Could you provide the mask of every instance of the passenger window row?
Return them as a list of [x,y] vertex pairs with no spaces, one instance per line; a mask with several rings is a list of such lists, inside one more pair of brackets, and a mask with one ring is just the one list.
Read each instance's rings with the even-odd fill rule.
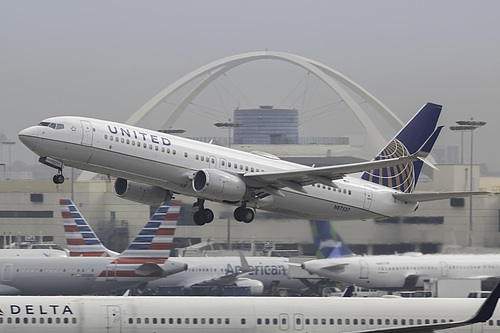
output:
[[77,324],[77,318],[74,317],[70,318],[66,317],[62,318],[58,317],[52,318],[54,317],[39,317],[41,318],[33,317],[9,317],[5,318],[0,316],[0,324],[49,324],[47,325],[54,324]]

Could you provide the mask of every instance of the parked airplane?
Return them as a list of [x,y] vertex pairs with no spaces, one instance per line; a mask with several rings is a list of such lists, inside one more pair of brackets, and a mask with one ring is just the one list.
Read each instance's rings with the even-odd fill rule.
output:
[[0,332],[61,332],[76,331],[84,333],[113,332],[218,332],[253,332],[257,333],[278,332],[300,332],[333,333],[350,332],[379,333],[384,332],[417,333],[428,333],[454,328],[453,332],[497,332],[500,328],[500,315],[495,309],[498,301],[500,290],[498,285],[486,300],[469,298],[464,299],[426,298],[419,299],[397,298],[349,298],[327,297],[322,298],[292,297],[147,297],[107,296],[82,296],[78,297],[64,296],[53,297],[5,296],[0,297]]
[[[230,256],[218,257],[170,257],[168,262],[177,266],[186,265],[188,269],[175,275],[148,282],[147,288],[155,289],[159,287],[184,287],[188,289],[193,286],[232,286],[249,287],[252,295],[260,295],[266,290],[270,290],[272,286],[294,289],[301,289],[306,286],[298,280],[290,278],[288,274],[288,258],[268,257],[241,257]],[[60,204],[65,227],[68,245],[71,255],[91,257],[114,256],[119,254],[104,247],[76,207],[69,199],[61,199]]]
[[116,257],[49,257],[45,258],[23,257],[8,257],[0,258],[1,271],[0,294],[45,295],[78,295],[131,287],[187,269],[186,264],[167,262],[170,251],[179,208],[179,204],[173,202],[171,206],[167,203],[159,208],[139,234],[124,252]]
[[[348,284],[374,289],[395,291],[396,290],[412,290],[416,288],[423,287],[424,281],[439,279],[479,279],[490,282],[497,282],[500,277],[500,254],[432,254],[410,253],[391,255],[355,256],[342,241],[337,241],[336,246],[328,248],[331,252],[326,255],[326,259],[317,259],[304,262],[301,267],[311,273],[315,274]],[[323,244],[332,244],[333,240],[331,232],[330,222],[322,221],[318,230]],[[338,251],[334,247],[346,249],[343,253],[350,252],[349,256],[337,256]]]
[[[254,218],[256,208],[306,218],[346,220],[385,217],[413,212],[421,201],[472,195],[468,192],[413,193],[424,159],[429,153],[437,138],[442,127],[435,128],[442,107],[428,102],[380,153],[374,161],[316,168],[287,162],[269,154],[261,153],[249,153],[109,121],[79,117],[56,117],[45,119],[37,125],[22,130],[18,137],[27,147],[40,156],[39,161],[59,170],[53,179],[56,184],[65,181],[62,173],[64,165],[117,177],[115,184],[115,193],[122,198],[153,205],[169,199],[176,193],[197,198],[196,206],[200,209],[193,216],[196,223],[200,225],[213,221],[213,211],[204,207],[205,199],[240,206],[234,210],[234,219],[250,223]],[[359,178],[345,175],[369,170]]]
[[0,249],[0,257],[67,257],[68,253],[63,250],[47,249]]
[[[170,257],[167,262],[177,265],[187,265],[187,270],[168,277],[148,282],[147,287],[155,290],[160,287],[183,287],[188,289],[194,286],[232,286],[249,287],[252,295],[261,295],[264,291],[268,291],[274,286],[298,290],[306,287],[301,281],[289,277],[288,258],[272,257],[245,257],[241,254],[240,257],[233,256],[215,257]],[[71,256],[84,256],[88,257],[115,256],[119,254],[106,248],[100,241],[71,200],[62,198],[60,205],[66,232],[66,236]]]

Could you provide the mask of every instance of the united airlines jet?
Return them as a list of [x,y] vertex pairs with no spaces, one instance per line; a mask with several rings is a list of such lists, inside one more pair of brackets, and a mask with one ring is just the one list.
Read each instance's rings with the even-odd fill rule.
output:
[[248,332],[257,333],[282,332],[339,333],[345,332],[368,333],[431,333],[450,329],[454,332],[465,333],[476,332],[491,333],[500,331],[500,314],[495,310],[500,292],[498,285],[487,299],[409,298],[393,298],[285,297],[178,297],[82,296],[78,297],[64,296],[50,297],[10,296],[0,296],[0,332],[22,332],[26,333],[61,332],[101,333],[108,332],[126,333],[139,332],[163,332],[167,333],[188,332],[218,333],[223,332]]
[[[206,200],[235,205],[234,217],[237,221],[250,222],[254,219],[256,208],[297,217],[330,220],[366,219],[406,214],[417,209],[419,201],[434,200],[474,194],[469,192],[413,193],[423,164],[438,136],[442,127],[436,127],[442,106],[428,102],[389,143],[373,161],[326,167],[310,167],[284,161],[272,155],[263,153],[249,153],[110,121],[80,117],[56,117],[45,119],[37,125],[22,130],[18,137],[27,147],[40,156],[39,161],[59,170],[53,179],[56,184],[64,182],[63,167],[68,166],[116,177],[115,192],[119,197],[148,204],[157,205],[172,198],[176,193],[196,198],[194,220],[199,225],[211,222],[214,216],[213,211],[205,207]],[[364,171],[361,177],[352,177],[347,175]]]
[[392,291],[401,290],[413,290],[424,287],[424,282],[439,279],[480,279],[491,284],[498,282],[500,278],[500,254],[435,254],[407,253],[391,255],[377,255],[355,256],[341,240],[338,234],[334,232],[329,221],[315,221],[316,239],[321,241],[315,242],[322,259],[311,260],[302,263],[301,267],[311,273],[345,283],[367,288]]

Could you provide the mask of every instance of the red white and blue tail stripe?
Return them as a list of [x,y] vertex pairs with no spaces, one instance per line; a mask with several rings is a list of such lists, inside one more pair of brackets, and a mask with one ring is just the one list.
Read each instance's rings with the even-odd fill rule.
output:
[[69,250],[71,256],[100,257],[113,257],[118,255],[118,253],[108,249],[104,246],[74,204],[70,199],[60,199],[60,205],[61,213],[63,221],[68,250]]
[[161,277],[163,272],[162,266],[169,257],[172,246],[177,221],[181,206],[181,202],[177,200],[173,200],[162,204],[153,215],[145,226],[126,250],[113,260],[108,266],[113,269],[101,272],[100,277],[109,277],[110,273],[118,277],[152,277],[156,276]]

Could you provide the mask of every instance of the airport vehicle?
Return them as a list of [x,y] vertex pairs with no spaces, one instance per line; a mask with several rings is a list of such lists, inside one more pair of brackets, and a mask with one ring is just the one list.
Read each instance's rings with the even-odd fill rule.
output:
[[114,290],[120,288],[131,288],[155,279],[187,269],[185,264],[167,262],[169,255],[180,205],[167,203],[158,208],[146,225],[126,250],[116,257],[0,257],[0,263],[2,271],[0,283],[0,294],[9,295],[15,294],[24,295],[79,295]]
[[[423,164],[437,138],[442,127],[436,127],[442,106],[428,102],[389,143],[373,161],[326,167],[310,167],[285,161],[266,153],[249,153],[179,137],[160,132],[104,120],[80,117],[56,117],[45,119],[37,125],[22,130],[18,135],[21,141],[40,157],[39,161],[58,170],[53,179],[56,184],[64,181],[63,171],[64,165],[116,177],[115,192],[119,197],[152,205],[171,199],[177,193],[196,198],[195,204],[198,208],[193,217],[197,224],[202,225],[213,220],[213,211],[205,207],[206,200],[236,205],[234,216],[237,221],[252,222],[257,208],[303,218],[348,220],[385,217],[405,214],[418,208],[419,201],[434,200],[474,194],[469,192],[413,193]],[[364,171],[361,178],[346,175]]]
[[301,297],[221,297],[81,296],[77,297],[65,296],[54,297],[0,296],[0,332],[80,332],[84,333],[133,332],[256,332],[318,332],[338,333],[343,332],[401,332],[428,333],[453,328],[452,332],[497,332],[500,328],[500,313],[495,311],[500,291],[498,285],[487,299],[472,298],[456,299],[434,298],[411,299],[405,298],[353,298],[331,297],[315,298]]
[[[321,247],[332,252],[327,258],[307,261],[302,263],[301,267],[311,273],[345,283],[367,288],[392,291],[401,290],[412,290],[423,286],[425,280],[448,279],[480,279],[491,284],[497,282],[500,278],[500,254],[425,254],[414,252],[391,255],[373,255],[355,256],[339,238],[338,234],[330,232],[333,229],[328,221],[322,221],[316,228],[322,236],[316,237],[323,241],[317,244],[324,244],[335,245],[330,247],[326,246]],[[334,248],[347,248],[342,252],[348,256],[337,256],[338,251]],[[332,234],[336,235],[336,243],[332,238]]]
[[[241,253],[240,257],[233,256],[215,257],[170,257],[167,262],[176,266],[187,265],[188,269],[174,275],[148,282],[146,288],[156,289],[160,287],[183,287],[187,290],[193,286],[230,286],[249,287],[251,295],[259,295],[275,286],[292,289],[302,289],[306,287],[301,281],[289,277],[288,258],[272,257],[244,257]],[[108,249],[102,244],[85,219],[71,200],[67,199],[61,199],[60,204],[70,256],[98,257],[105,256],[116,256],[119,254]]]

